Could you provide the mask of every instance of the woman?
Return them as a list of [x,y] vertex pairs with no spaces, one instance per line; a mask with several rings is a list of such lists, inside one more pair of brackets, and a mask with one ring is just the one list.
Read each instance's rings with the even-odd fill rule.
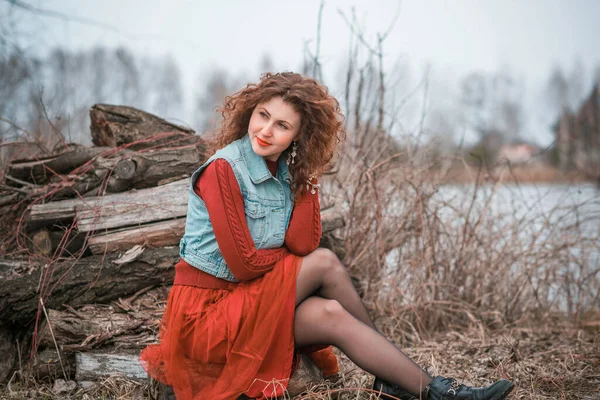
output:
[[322,367],[334,372],[337,366],[324,346],[335,345],[361,368],[376,375],[374,389],[402,399],[411,399],[415,396],[427,399],[504,399],[514,386],[503,380],[485,388],[471,388],[442,377],[432,378],[377,331],[339,259],[329,250],[318,248],[321,232],[318,193],[318,177],[332,157],[336,146],[344,135],[338,102],[315,80],[293,73],[265,74],[257,84],[251,84],[225,100],[221,132],[216,142],[217,151],[192,175],[185,232],[180,245],[181,260],[176,266],[176,276],[167,304],[160,333],[160,344],[150,346],[141,353],[141,361],[150,375],[173,388],[178,399],[234,399],[243,394],[252,398],[281,396],[293,369],[295,349],[320,350],[322,357],[314,357]]

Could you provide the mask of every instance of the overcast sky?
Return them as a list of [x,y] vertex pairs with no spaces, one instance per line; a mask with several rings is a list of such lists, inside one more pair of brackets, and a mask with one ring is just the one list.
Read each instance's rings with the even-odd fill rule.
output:
[[[525,83],[531,101],[534,92],[538,94],[553,65],[560,64],[569,71],[577,59],[583,64],[587,79],[591,79],[593,68],[600,64],[600,0],[486,0],[415,0],[398,2],[393,0],[326,0],[323,11],[321,56],[330,77],[338,71],[336,65],[346,58],[350,33],[339,11],[349,14],[353,5],[369,39],[387,28],[397,11],[399,16],[384,46],[389,69],[399,59],[407,60],[418,71],[428,64],[433,67],[439,81],[454,79],[471,71],[493,72],[506,67]],[[59,45],[79,49],[101,44],[109,46],[124,45],[139,54],[172,54],[181,67],[185,85],[191,90],[200,73],[215,67],[225,68],[233,73],[249,73],[251,78],[258,78],[257,69],[264,54],[269,53],[277,70],[297,70],[302,63],[304,43],[316,39],[319,0],[288,1],[272,0],[161,1],[157,0],[25,0],[35,7],[68,15],[69,20],[26,14],[30,33],[44,33],[37,45],[41,49]],[[94,20],[82,24],[78,19]]]

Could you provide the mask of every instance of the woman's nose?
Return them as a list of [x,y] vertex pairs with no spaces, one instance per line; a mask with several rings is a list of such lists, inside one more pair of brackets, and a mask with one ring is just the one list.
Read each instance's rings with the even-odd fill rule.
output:
[[271,136],[272,134],[272,125],[269,123],[268,123],[264,125],[261,130],[262,135],[267,136]]

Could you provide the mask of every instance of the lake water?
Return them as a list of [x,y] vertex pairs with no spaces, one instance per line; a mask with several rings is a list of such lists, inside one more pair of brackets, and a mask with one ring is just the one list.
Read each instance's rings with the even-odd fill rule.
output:
[[[530,279],[548,279],[547,271],[553,271],[555,278],[550,278],[551,285],[545,297],[561,309],[566,310],[564,271],[569,271],[574,283],[567,289],[571,294],[586,293],[580,301],[588,306],[598,301],[596,294],[600,289],[600,189],[591,183],[565,185],[534,184],[512,185],[485,185],[477,187],[473,185],[448,185],[440,187],[428,203],[428,211],[434,210],[441,220],[447,234],[438,237],[439,243],[439,257],[445,257],[444,263],[453,265],[454,249],[460,246],[463,229],[468,214],[470,228],[476,227],[478,240],[475,245],[482,254],[483,265],[510,269],[516,280],[526,268],[531,271]],[[406,264],[407,258],[414,257],[414,250],[398,248],[389,253],[386,259],[390,274],[401,270],[401,266]],[[507,257],[495,258],[490,254],[494,251]]]
[[600,241],[600,189],[591,183],[567,185],[530,184],[524,185],[486,185],[476,188],[471,185],[449,185],[441,187],[438,193],[433,197],[432,201],[441,205],[442,216],[451,219],[458,215],[467,213],[473,203],[472,212],[473,218],[483,211],[490,218],[494,218],[498,229],[509,227],[518,221],[525,243],[528,237],[535,234],[547,235],[572,233],[575,231],[583,237],[589,239],[595,238]]

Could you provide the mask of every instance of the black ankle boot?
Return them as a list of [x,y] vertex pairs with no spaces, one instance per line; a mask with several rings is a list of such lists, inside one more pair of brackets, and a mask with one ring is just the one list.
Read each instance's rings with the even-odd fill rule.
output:
[[515,386],[507,380],[500,380],[486,387],[474,388],[459,384],[454,379],[438,376],[432,380],[423,392],[422,398],[429,400],[500,400],[505,399]]
[[379,399],[384,400],[394,400],[398,399],[403,400],[418,400],[418,399],[397,385],[391,384],[375,376],[375,378],[372,389],[376,391],[381,393]]

